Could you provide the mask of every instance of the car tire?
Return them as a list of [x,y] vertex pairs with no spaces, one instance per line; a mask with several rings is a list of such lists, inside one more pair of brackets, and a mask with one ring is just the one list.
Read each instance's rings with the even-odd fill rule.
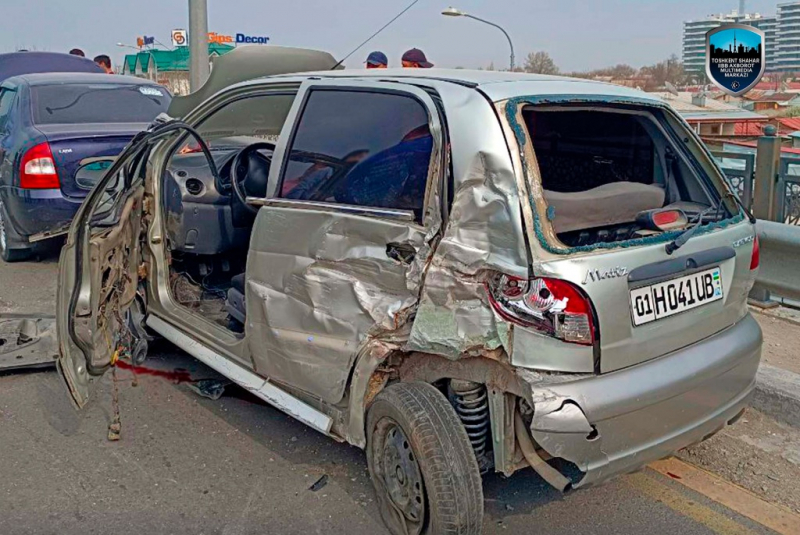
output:
[[0,203],[0,258],[6,262],[16,262],[24,260],[30,257],[31,253],[30,249],[11,248],[8,233],[8,226],[10,222],[5,213],[5,209],[1,200]]
[[482,531],[484,508],[481,476],[476,458],[465,430],[458,416],[443,394],[431,385],[424,383],[397,383],[382,391],[370,407],[367,416],[367,457],[369,472],[377,494],[377,501],[383,521],[394,535],[479,535]]

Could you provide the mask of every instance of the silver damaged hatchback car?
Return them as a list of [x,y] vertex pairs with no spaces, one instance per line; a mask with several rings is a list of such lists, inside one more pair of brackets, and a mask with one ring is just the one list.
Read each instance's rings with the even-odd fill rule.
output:
[[[707,438],[740,417],[752,392],[761,349],[761,332],[745,306],[760,258],[752,218],[742,209],[701,141],[663,100],[641,92],[591,81],[513,73],[433,70],[330,71],[336,60],[321,52],[254,46],[224,56],[200,94],[174,101],[180,120],[162,119],[132,141],[88,198],[74,222],[61,258],[58,301],[59,365],[78,407],[89,401],[92,382],[122,359],[143,360],[151,337],[159,334],[250,392],[320,432],[364,449],[384,521],[394,534],[480,533],[483,520],[482,472],[510,474],[530,466],[558,490],[585,487],[631,471]],[[273,72],[319,71],[253,78],[253,54],[272,54]]]

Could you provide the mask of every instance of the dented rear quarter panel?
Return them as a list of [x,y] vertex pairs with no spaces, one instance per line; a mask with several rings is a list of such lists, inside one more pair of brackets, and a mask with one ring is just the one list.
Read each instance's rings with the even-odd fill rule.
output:
[[492,104],[477,90],[448,84],[437,88],[443,101],[449,127],[453,176],[453,199],[448,221],[427,270],[417,313],[406,350],[442,355],[454,359],[467,355],[474,355],[501,347],[509,350],[511,331],[509,324],[495,315],[488,301],[484,286],[487,271],[494,270],[526,278],[529,273],[529,262],[516,176],[505,137]]

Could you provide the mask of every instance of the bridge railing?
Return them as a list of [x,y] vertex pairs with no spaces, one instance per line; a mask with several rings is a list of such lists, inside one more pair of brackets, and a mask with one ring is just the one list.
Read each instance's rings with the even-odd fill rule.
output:
[[748,209],[752,208],[753,191],[753,187],[755,176],[755,166],[756,158],[755,154],[751,154],[721,151],[712,151],[712,154],[724,173],[726,179],[733,190]]

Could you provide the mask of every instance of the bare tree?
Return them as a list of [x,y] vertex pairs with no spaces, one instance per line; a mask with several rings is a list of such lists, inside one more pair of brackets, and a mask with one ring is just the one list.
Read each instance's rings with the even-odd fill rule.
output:
[[525,60],[523,68],[525,72],[543,74],[559,74],[559,69],[554,62],[548,53],[544,51],[537,51],[528,54]]
[[677,56],[673,54],[668,59],[649,66],[645,66],[640,69],[640,74],[648,76],[650,79],[645,89],[650,90],[663,87],[667,81],[678,86],[685,84],[687,77],[682,63]]

